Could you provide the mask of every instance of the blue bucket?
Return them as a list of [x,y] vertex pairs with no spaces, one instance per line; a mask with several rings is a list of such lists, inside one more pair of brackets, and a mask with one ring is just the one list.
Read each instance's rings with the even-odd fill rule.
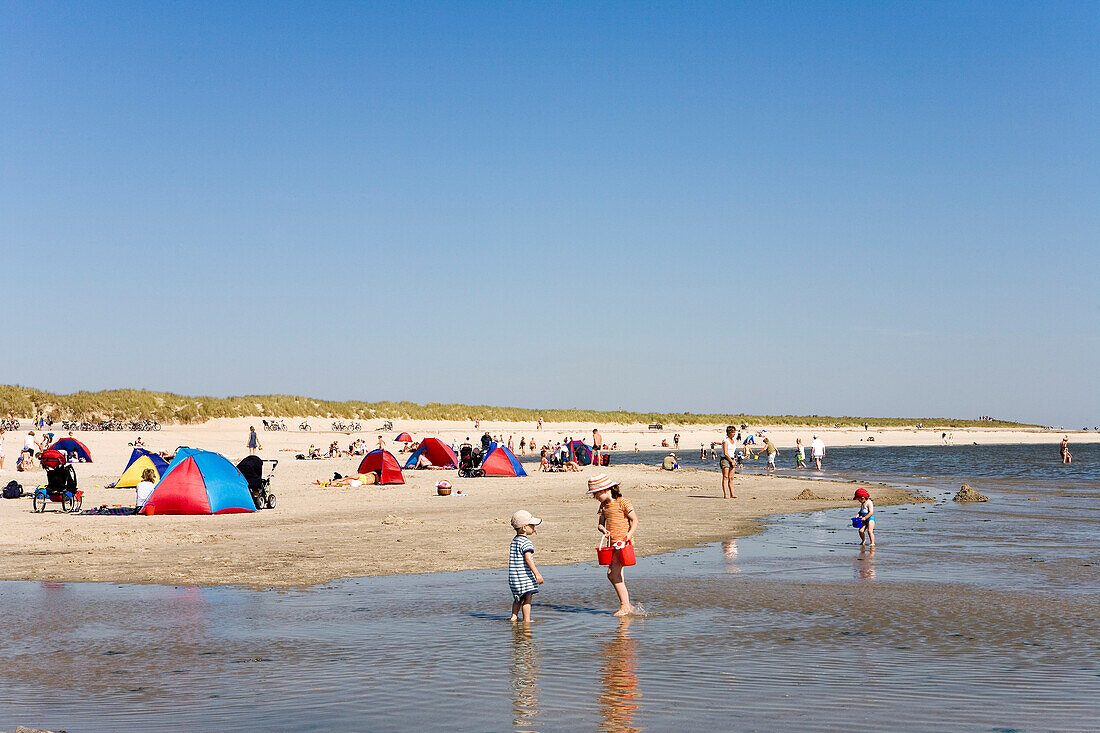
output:
[[853,527],[858,529],[863,527],[863,521],[862,517],[857,516],[851,518],[851,522]]

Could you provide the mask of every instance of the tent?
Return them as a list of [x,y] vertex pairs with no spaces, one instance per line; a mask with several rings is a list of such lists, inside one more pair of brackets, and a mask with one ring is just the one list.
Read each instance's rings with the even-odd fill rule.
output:
[[422,453],[432,465],[447,468],[457,468],[458,462],[453,450],[447,445],[436,438],[425,438],[418,449],[414,452],[406,462],[404,468],[409,469],[415,467]]
[[404,484],[405,482],[400,466],[396,458],[389,452],[383,449],[377,449],[367,454],[360,463],[358,470],[359,475],[371,472],[380,472],[379,484]]
[[575,440],[565,444],[571,460],[583,466],[592,464],[592,452],[591,448],[581,441]]
[[407,432],[401,432],[394,440],[394,442],[402,442],[407,443],[414,442],[412,436]]
[[67,456],[70,452],[75,451],[82,462],[91,463],[92,459],[90,452],[86,446],[81,442],[73,438],[66,437],[58,440],[50,446],[51,449],[58,450]]
[[121,476],[114,484],[115,488],[135,488],[141,480],[142,473],[147,469],[152,469],[155,473],[157,482],[166,471],[168,463],[158,455],[141,447],[135,447]]
[[147,502],[141,510],[141,514],[217,514],[255,512],[255,505],[244,477],[236,467],[220,454],[203,450],[181,447],[155,487]]
[[486,476],[527,476],[526,472],[512,451],[503,445],[496,444],[483,458],[481,466]]

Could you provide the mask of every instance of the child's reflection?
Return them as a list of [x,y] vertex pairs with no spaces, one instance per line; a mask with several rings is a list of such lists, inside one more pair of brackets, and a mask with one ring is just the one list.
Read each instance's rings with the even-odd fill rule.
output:
[[735,538],[722,543],[722,547],[724,556],[726,573],[738,573],[741,571],[737,564],[738,558],[738,554],[737,539]]
[[859,555],[854,564],[855,575],[856,579],[867,580],[875,578],[874,558],[875,548],[871,547],[861,546]]
[[515,625],[513,629],[511,674],[511,682],[513,705],[513,726],[520,730],[532,730],[534,718],[538,715],[538,648],[529,625]]
[[603,723],[601,730],[623,733],[635,733],[642,729],[633,725],[633,716],[639,707],[635,701],[642,696],[638,689],[638,679],[636,671],[636,641],[629,636],[628,631],[631,620],[630,616],[621,618],[619,626],[604,644],[602,649],[604,660],[601,670],[602,689],[599,698],[599,706]]

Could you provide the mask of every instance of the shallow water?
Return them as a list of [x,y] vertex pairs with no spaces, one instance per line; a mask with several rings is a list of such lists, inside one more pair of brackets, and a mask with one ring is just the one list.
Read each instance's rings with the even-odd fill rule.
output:
[[[547,583],[535,600],[535,621],[527,631],[506,621],[509,599],[502,570],[351,580],[303,591],[11,582],[0,585],[0,612],[10,621],[0,641],[0,674],[5,690],[0,729],[22,723],[73,731],[156,730],[404,730],[430,726],[461,730],[617,730],[721,729],[1094,730],[1100,717],[1100,534],[1097,530],[1095,459],[1073,476],[1033,467],[1032,474],[997,480],[985,462],[954,457],[956,475],[934,472],[944,459],[919,452],[908,464],[885,448],[875,465],[898,465],[894,480],[922,484],[938,503],[877,508],[879,548],[860,551],[847,509],[779,517],[760,535],[642,560],[629,574],[630,588],[646,615],[622,621],[609,615],[614,595],[595,564],[544,568]],[[944,494],[964,479],[991,497],[990,503],[960,506]],[[1026,464],[1027,450],[997,453],[1013,464]],[[829,454],[834,477],[841,476],[838,449]]]

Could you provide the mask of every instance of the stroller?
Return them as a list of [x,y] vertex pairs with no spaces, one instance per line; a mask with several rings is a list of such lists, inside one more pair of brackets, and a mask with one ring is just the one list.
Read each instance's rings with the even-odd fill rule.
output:
[[[276,505],[276,498],[274,494],[269,492],[269,485],[279,460],[264,460],[254,455],[249,455],[236,465],[238,469],[246,480],[255,505],[258,510],[266,508],[273,509]],[[268,473],[264,475],[265,464],[271,464]]]
[[484,470],[480,468],[482,458],[482,454],[480,450],[475,448],[468,443],[464,443],[460,448],[458,471],[458,476],[466,478],[476,478],[484,476]]
[[81,510],[83,492],[78,490],[76,473],[72,465],[68,464],[60,451],[49,449],[42,453],[39,460],[47,475],[47,484],[36,489],[33,495],[33,511],[44,512],[47,502],[61,503],[63,511],[71,513]]

